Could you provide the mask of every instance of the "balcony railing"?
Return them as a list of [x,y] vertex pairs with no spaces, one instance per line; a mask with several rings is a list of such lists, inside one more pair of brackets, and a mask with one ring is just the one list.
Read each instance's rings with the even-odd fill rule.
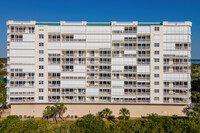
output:
[[87,40],[85,39],[67,39],[63,38],[62,41],[65,42],[85,42]]
[[60,102],[60,99],[48,99],[49,102]]
[[51,42],[60,42],[61,39],[59,38],[49,38],[48,41]]
[[150,62],[138,62],[138,64],[150,64]]
[[138,42],[150,42],[150,39],[138,39]]
[[138,32],[135,30],[130,31],[124,30],[113,30],[113,32],[112,30],[113,34],[130,34]]
[[150,57],[150,54],[138,54],[139,57]]
[[138,87],[150,87],[150,85],[138,85]]
[[19,100],[14,100],[10,99],[10,102],[13,103],[22,103],[20,102],[27,103],[34,102],[34,100],[29,100],[25,99],[27,100],[23,99]]
[[19,42],[23,41],[23,38],[11,38],[11,41],[15,42]]
[[141,47],[143,46],[138,46],[138,49],[150,49],[150,47],[149,46],[145,46]]
[[188,85],[173,85],[173,87],[180,88],[188,88]]

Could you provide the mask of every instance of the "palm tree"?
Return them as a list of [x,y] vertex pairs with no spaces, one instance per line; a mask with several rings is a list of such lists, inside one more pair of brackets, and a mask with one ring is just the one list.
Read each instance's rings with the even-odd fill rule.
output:
[[53,115],[53,113],[50,106],[46,106],[45,111],[44,109],[43,116],[46,117],[47,117],[47,119],[51,118],[49,117]]
[[130,115],[130,111],[129,110],[125,108],[121,108],[119,114],[119,115],[123,115],[122,116],[125,121],[126,116],[129,116]]
[[59,118],[63,120],[64,121],[62,117],[63,117],[63,115],[67,109],[67,107],[65,107],[64,103],[55,103],[55,108],[57,109],[59,116]]
[[97,113],[96,112],[96,116],[98,119],[102,119],[104,117],[102,111],[101,111]]
[[109,108],[106,108],[102,110],[102,114],[105,119],[106,119],[106,124],[108,119],[111,115],[112,113],[112,112]]
[[196,91],[192,91],[192,97],[195,101],[196,104],[198,102],[198,98],[200,95],[200,93]]
[[57,120],[56,117],[58,113],[58,109],[54,106],[49,107],[52,108],[49,110],[51,110],[53,118],[53,120],[55,120],[57,124]]

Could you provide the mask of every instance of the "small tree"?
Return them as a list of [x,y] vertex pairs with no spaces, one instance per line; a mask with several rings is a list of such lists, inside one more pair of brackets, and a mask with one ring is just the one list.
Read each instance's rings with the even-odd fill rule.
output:
[[112,112],[109,108],[106,108],[102,110],[102,114],[103,116],[106,120],[107,123],[108,118],[111,116]]
[[193,119],[198,123],[200,123],[200,104],[194,104],[194,107],[186,109],[186,115],[190,117],[192,117],[192,119]]
[[121,108],[119,114],[120,116],[121,114],[124,120],[125,120],[126,116],[130,116],[130,111],[129,110],[125,108]]
[[64,122],[63,118],[62,118],[64,113],[66,112],[67,108],[68,107],[65,107],[64,103],[56,103],[55,106],[58,112],[59,116],[59,118],[63,120]]
[[[2,112],[4,112],[4,108],[6,104],[6,95],[7,97],[6,92],[6,87],[5,89],[6,84],[2,81],[0,81],[0,105],[2,109]],[[0,116],[1,118],[1,113]]]
[[51,115],[52,116],[53,115],[53,111],[52,111],[50,106],[47,106],[44,111],[43,113],[43,117],[47,117],[47,119],[49,119]]
[[104,117],[102,111],[101,111],[97,113],[96,112],[96,116],[98,119],[102,119]]
[[196,104],[198,102],[198,98],[200,95],[200,93],[196,91],[192,91],[192,97],[195,101]]
[[57,124],[57,118],[56,118],[59,113],[59,118],[63,120],[64,122],[64,119],[62,117],[65,112],[67,109],[64,105],[64,103],[55,103],[54,106],[47,106],[44,111],[43,114],[43,116],[48,118],[49,119],[51,115],[53,119],[54,120],[56,121]]

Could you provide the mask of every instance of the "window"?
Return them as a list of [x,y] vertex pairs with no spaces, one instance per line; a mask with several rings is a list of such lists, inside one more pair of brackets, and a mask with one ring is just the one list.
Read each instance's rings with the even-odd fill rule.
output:
[[44,73],[39,73],[39,77],[44,77]]
[[154,54],[159,54],[159,51],[154,51]]
[[154,58],[154,62],[159,62],[159,58]]
[[39,34],[39,38],[42,39],[44,38],[44,34]]
[[44,66],[39,66],[39,69],[44,69]]
[[154,93],[159,93],[159,89],[154,89]]
[[39,46],[44,46],[44,43],[39,43]]
[[154,43],[154,47],[159,47],[159,43]]
[[159,83],[160,82],[156,81],[155,80],[154,85],[159,85]]
[[44,89],[43,88],[39,88],[39,92],[44,92]]
[[42,84],[44,84],[44,81],[39,81],[40,86]]
[[43,100],[43,96],[39,96],[39,100]]
[[39,62],[43,62],[44,60],[44,58],[39,58]]
[[154,66],[154,70],[159,70],[159,66]]
[[159,31],[159,27],[154,27],[154,31]]
[[39,50],[39,54],[44,54],[44,50]]
[[154,97],[154,101],[159,101],[159,97]]
[[159,74],[154,74],[154,77],[158,78],[159,76]]

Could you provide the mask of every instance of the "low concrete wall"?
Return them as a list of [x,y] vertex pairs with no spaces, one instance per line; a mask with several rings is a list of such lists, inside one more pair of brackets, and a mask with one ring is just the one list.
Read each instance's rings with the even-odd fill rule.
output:
[[[119,116],[119,110],[122,108],[126,108],[130,110],[130,116],[133,117],[138,117],[145,116],[149,114],[156,113],[159,115],[164,115],[173,116],[171,115],[185,116],[184,112],[183,114],[183,109],[187,106],[183,105],[124,105],[116,104],[118,105],[104,104],[66,104],[67,110],[63,117],[65,117],[68,115],[78,115],[76,116],[81,117],[84,115],[91,113],[91,114],[95,114],[99,111],[103,110],[105,108],[110,108],[115,116],[115,117]],[[42,117],[43,111],[45,108],[45,107],[49,105],[50,106],[54,104],[14,104],[16,105],[11,105],[11,115],[25,115],[38,117]]]

